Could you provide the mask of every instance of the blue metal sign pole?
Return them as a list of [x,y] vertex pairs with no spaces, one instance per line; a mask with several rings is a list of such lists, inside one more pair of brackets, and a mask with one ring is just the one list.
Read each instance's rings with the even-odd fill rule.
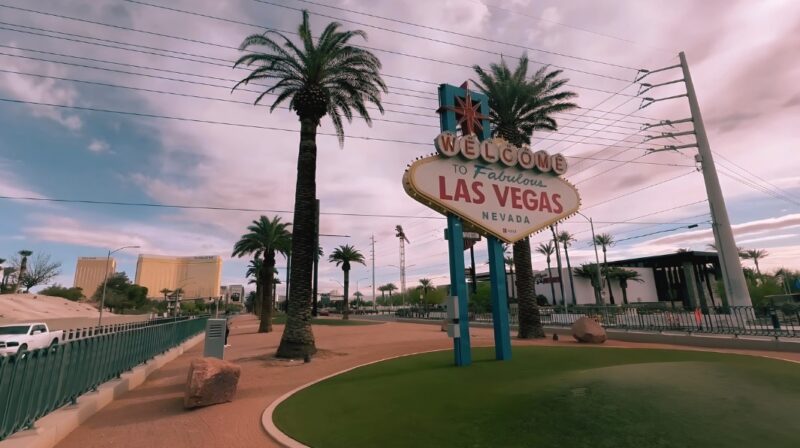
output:
[[[467,366],[471,364],[471,351],[469,331],[468,302],[464,265],[463,240],[463,224],[460,218],[452,214],[447,214],[448,227],[446,231],[449,255],[451,295],[458,297],[459,321],[459,337],[454,338],[454,345],[455,365],[460,366]],[[459,89],[453,86],[444,84],[439,87],[439,103],[442,108],[455,106],[455,97]],[[441,109],[440,118],[440,128],[442,132],[446,131],[457,132],[455,111]]]
[[[451,295],[458,297],[459,323],[460,337],[454,339],[455,365],[460,366],[471,365],[471,355],[469,334],[468,301],[464,265],[463,224],[460,218],[452,214],[447,214],[448,226],[446,231],[449,253],[451,285]],[[493,314],[496,360],[507,360],[511,358],[511,349],[505,274],[504,252],[500,241],[495,237],[489,235],[488,240],[491,286],[491,299]],[[440,131],[457,132],[456,115],[454,109],[457,96],[462,98],[467,95],[467,89],[444,84],[439,87],[440,119]],[[482,118],[478,136],[481,141],[491,137],[490,127],[488,98],[482,94],[470,92],[471,97],[479,102]]]
[[497,360],[511,360],[511,347],[507,297],[505,273],[505,258],[502,244],[495,236],[487,236],[488,244],[490,271],[491,293],[491,300],[495,346],[495,354]]

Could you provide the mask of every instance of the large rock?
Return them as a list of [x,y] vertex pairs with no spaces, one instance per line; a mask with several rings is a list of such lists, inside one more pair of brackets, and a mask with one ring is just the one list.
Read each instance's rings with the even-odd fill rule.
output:
[[236,390],[241,371],[240,367],[229,362],[215,358],[197,358],[192,360],[187,380],[184,401],[185,408],[194,408],[232,401]]
[[571,329],[573,336],[578,342],[589,343],[602,343],[606,341],[607,337],[606,333],[603,327],[593,319],[586,317],[581,317],[573,323]]

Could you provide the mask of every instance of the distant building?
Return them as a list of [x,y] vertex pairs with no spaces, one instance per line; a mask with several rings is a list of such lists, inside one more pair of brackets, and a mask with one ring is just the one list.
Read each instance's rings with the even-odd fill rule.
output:
[[242,302],[245,298],[245,291],[243,285],[228,285],[226,286],[222,286],[220,290],[220,296],[227,302]]
[[73,286],[81,288],[85,297],[92,297],[107,276],[113,274],[116,270],[116,261],[112,258],[108,259],[105,257],[79,257],[77,261]]
[[161,290],[166,289],[173,291],[179,288],[183,291],[182,300],[190,299],[219,297],[221,290],[221,279],[222,261],[219,256],[203,256],[181,257],[150,255],[140,255],[137,264],[135,283],[148,288],[148,298],[163,298]]

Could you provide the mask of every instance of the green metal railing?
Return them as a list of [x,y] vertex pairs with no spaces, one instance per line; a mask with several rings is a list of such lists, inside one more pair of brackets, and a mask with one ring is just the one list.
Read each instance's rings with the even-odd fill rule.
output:
[[164,319],[119,326],[113,332],[104,327],[89,337],[75,338],[57,346],[0,358],[0,441],[16,432],[33,427],[36,420],[65,405],[77,403],[78,398],[84,393],[95,390],[103,383],[119,377],[124,373],[204,331],[208,316],[186,319]]

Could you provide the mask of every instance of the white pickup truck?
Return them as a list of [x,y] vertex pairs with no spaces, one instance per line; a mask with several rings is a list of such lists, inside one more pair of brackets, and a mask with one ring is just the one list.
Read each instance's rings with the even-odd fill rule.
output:
[[0,356],[15,354],[36,349],[50,347],[57,345],[63,340],[63,331],[49,331],[48,326],[44,323],[18,323],[0,326]]

